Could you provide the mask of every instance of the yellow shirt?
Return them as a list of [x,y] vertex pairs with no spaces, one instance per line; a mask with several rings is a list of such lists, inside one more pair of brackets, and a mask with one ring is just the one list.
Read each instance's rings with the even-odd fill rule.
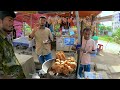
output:
[[46,55],[50,53],[51,51],[51,44],[44,44],[43,41],[50,40],[54,41],[53,40],[53,37],[51,32],[49,28],[44,28],[46,29],[40,29],[35,32],[35,36],[36,46],[36,53],[39,55]]

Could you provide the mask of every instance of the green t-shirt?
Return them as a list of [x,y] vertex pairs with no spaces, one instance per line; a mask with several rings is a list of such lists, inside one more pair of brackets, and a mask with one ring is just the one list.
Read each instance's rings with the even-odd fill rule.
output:
[[92,39],[94,40],[98,40],[98,36],[93,36]]

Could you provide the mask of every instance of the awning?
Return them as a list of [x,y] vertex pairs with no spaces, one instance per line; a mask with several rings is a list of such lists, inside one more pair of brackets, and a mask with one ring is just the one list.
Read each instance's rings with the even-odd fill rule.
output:
[[[50,15],[56,15],[66,17],[72,16],[75,17],[75,11],[38,11],[38,13],[42,14],[42,13]],[[103,11],[79,11],[79,15],[80,17],[84,17],[92,15],[96,16],[102,12]]]

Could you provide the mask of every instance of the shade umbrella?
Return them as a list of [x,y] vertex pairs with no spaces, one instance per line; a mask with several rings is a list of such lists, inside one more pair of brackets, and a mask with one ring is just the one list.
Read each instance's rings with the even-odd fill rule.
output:
[[34,25],[34,22],[35,24],[38,20],[39,15],[38,14],[36,15],[32,14],[28,14],[27,12],[27,14],[23,13],[19,13],[18,15],[17,13],[15,20],[22,22],[26,22],[29,26],[31,26],[32,29]]
[[[100,13],[102,12],[100,11],[78,11],[79,15],[79,17],[84,17],[92,15],[96,16]],[[70,12],[61,13],[57,14],[60,16],[65,17],[73,16],[71,17],[76,17],[75,11],[68,11]]]

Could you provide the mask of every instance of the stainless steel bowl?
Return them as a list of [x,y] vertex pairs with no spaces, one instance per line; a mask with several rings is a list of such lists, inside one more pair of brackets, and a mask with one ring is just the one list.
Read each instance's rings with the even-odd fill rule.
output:
[[51,66],[52,66],[53,62],[55,62],[55,59],[51,59],[46,61],[42,64],[42,69],[46,74]]

